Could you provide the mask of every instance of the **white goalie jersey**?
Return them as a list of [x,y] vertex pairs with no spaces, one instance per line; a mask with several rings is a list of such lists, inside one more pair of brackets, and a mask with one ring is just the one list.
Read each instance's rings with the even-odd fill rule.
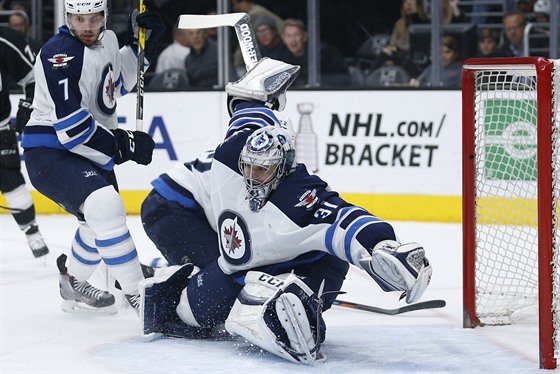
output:
[[[299,164],[272,193],[264,206],[257,212],[252,211],[246,198],[247,192],[238,164],[239,156],[248,136],[254,131],[264,126],[277,124],[277,120],[272,111],[262,105],[249,111],[244,110],[242,114],[237,113],[232,117],[225,141],[217,147],[210,167],[178,168],[167,175],[174,183],[191,192],[207,213],[208,218],[218,233],[221,255],[218,261],[222,270],[227,274],[271,264],[289,261],[305,253],[316,251],[327,252],[361,268],[359,260],[371,256],[371,249],[382,240],[395,237],[391,226],[363,209],[347,203],[320,178],[309,173],[304,164]],[[205,173],[204,177],[179,177],[178,170],[187,173]],[[206,200],[211,206],[204,206]],[[198,160],[194,164],[203,165]]]

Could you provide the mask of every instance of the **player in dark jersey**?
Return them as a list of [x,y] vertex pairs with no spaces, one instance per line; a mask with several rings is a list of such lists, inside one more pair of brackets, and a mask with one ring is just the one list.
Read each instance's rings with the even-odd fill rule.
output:
[[[39,230],[36,220],[35,206],[31,196],[25,185],[25,180],[21,172],[21,164],[19,148],[16,133],[22,134],[31,112],[31,104],[33,99],[35,82],[33,72],[33,64],[35,60],[35,55],[23,37],[17,32],[6,27],[0,26],[0,180],[0,190],[6,199],[7,207],[1,207],[9,210],[22,231],[26,234],[27,240],[34,257],[45,259],[49,251],[47,246]],[[11,105],[9,97],[9,77],[16,81],[22,86],[26,98],[20,99],[15,128],[11,126],[10,121]]]

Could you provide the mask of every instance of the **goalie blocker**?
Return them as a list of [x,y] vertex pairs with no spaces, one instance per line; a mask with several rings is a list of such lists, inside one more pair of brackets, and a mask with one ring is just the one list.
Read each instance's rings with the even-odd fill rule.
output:
[[285,92],[290,85],[294,82],[300,72],[300,67],[296,65],[292,65],[276,60],[268,58],[262,58],[255,66],[236,82],[227,84],[225,90],[228,95],[228,111],[231,117],[233,113],[236,105],[241,101],[251,101],[255,100],[266,103],[274,110],[282,111],[285,107],[286,101]]

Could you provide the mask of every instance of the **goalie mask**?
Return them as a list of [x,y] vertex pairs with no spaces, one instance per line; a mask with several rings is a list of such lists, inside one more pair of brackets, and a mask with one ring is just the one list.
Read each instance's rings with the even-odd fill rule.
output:
[[243,176],[247,192],[247,197],[252,211],[259,211],[265,203],[270,194],[290,172],[295,163],[295,149],[291,140],[291,135],[284,129],[273,126],[267,126],[256,131],[249,136],[239,158],[239,168]]
[[72,35],[76,36],[75,31],[91,30],[93,31],[100,30],[99,36],[97,37],[97,41],[101,40],[104,34],[106,28],[107,14],[107,0],[65,0],[64,3],[65,9],[66,23]]

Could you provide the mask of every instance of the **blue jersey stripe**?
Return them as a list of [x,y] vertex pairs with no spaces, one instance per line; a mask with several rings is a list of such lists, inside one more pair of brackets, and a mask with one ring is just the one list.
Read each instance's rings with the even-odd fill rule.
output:
[[254,126],[258,128],[276,124],[277,120],[272,110],[263,106],[255,107],[238,110],[232,117],[229,123],[228,129],[226,137],[230,135],[234,132],[244,127]]
[[74,125],[83,121],[90,115],[90,113],[84,110],[79,110],[74,114],[62,120],[55,123],[54,124],[54,128],[58,131],[65,130],[66,128],[74,126]]
[[346,232],[344,242],[345,254],[348,261],[353,264],[351,253],[351,246],[352,240],[356,232],[366,225],[371,223],[381,221],[377,217],[371,216],[366,216],[368,217],[363,217],[352,223]]
[[325,245],[329,252],[331,254],[336,256],[334,249],[334,242],[333,244],[334,235],[340,222],[342,221],[344,217],[353,207],[346,207],[348,208],[343,208],[340,212],[339,218],[327,229],[325,237]]
[[23,136],[21,144],[23,148],[28,148],[43,147],[61,149],[65,149],[60,142],[56,136],[57,135],[43,134],[27,134],[27,133]]
[[182,205],[188,208],[193,209],[197,209],[197,204],[194,200],[194,198],[190,192],[175,182],[168,176],[164,174],[158,178],[151,182],[152,185],[158,193],[168,200],[177,202]]

